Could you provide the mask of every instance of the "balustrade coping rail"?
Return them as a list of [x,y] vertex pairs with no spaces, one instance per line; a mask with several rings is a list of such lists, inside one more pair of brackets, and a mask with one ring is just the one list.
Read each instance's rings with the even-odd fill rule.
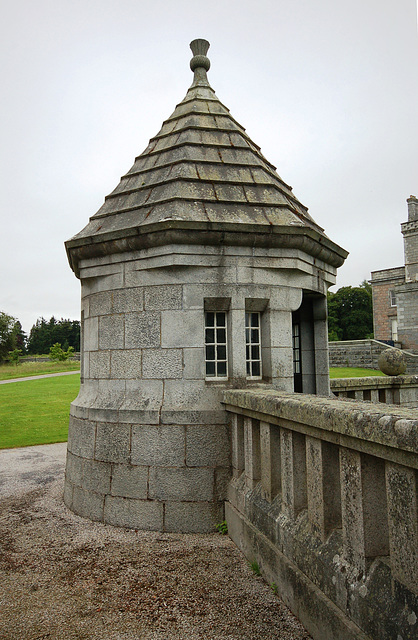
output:
[[330,379],[330,384],[331,390],[341,387],[349,387],[362,389],[366,387],[372,389],[378,389],[384,387],[390,388],[395,387],[405,387],[417,385],[418,387],[418,375],[411,375],[389,376],[382,374],[382,376],[368,376],[345,378],[334,378]]
[[304,394],[294,394],[273,389],[257,390],[226,390],[223,395],[223,402],[227,411],[239,413],[328,441],[418,469],[418,422],[416,410],[390,405]]

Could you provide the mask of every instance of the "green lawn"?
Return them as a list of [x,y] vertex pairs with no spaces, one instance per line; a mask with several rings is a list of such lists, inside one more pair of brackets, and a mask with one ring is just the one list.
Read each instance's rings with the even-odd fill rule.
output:
[[376,376],[385,376],[381,371],[369,369],[359,368],[347,368],[330,368],[330,379],[337,378],[365,377]]
[[17,366],[12,364],[0,364],[0,380],[6,380],[50,373],[70,371],[76,371],[80,369],[80,361],[58,362],[47,361],[49,362],[23,362]]
[[[0,449],[67,441],[70,403],[77,397],[80,381],[80,375],[75,375],[11,383],[0,385]],[[367,369],[339,368],[332,368],[329,377],[334,378],[374,376],[384,375],[381,372]],[[32,375],[76,369],[80,363],[68,363],[68,367],[62,364],[46,363],[26,363],[37,365],[31,369]],[[23,369],[26,365],[13,366],[13,374],[17,368],[22,375],[30,375],[27,368]],[[0,379],[7,379],[4,370],[0,366]],[[9,379],[18,376],[12,374]]]
[[75,375],[4,384],[0,386],[0,449],[58,442],[63,442],[67,441],[70,403],[74,400],[78,393],[80,382],[80,375]]

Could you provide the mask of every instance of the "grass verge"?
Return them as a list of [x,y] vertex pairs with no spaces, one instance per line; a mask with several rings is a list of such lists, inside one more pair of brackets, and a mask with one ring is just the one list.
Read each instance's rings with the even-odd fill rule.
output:
[[78,394],[80,379],[79,375],[67,376],[20,382],[0,385],[0,449],[63,442],[67,441],[70,404]]
[[375,376],[379,376],[384,377],[384,375],[381,371],[369,369],[359,368],[330,368],[330,379],[337,378],[365,377]]
[[80,361],[56,362],[48,361],[50,362],[23,362],[18,365],[8,364],[4,364],[0,365],[0,380],[6,380],[45,374],[69,371],[76,371],[80,369]]

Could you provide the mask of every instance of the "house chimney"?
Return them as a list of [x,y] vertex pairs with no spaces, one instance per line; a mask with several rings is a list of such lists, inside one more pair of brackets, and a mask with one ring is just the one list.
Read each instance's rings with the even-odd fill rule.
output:
[[412,195],[407,199],[408,207],[408,222],[417,221],[418,219],[418,200],[416,196]]

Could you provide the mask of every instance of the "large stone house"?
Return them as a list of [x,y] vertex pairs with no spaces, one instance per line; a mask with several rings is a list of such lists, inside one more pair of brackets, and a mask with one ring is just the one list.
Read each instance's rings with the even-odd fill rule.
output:
[[373,307],[374,335],[375,339],[391,343],[408,350],[418,351],[418,200],[414,195],[407,199],[408,207],[408,221],[400,225],[404,240],[405,265],[398,267],[375,271],[371,272],[371,281],[373,297]]

